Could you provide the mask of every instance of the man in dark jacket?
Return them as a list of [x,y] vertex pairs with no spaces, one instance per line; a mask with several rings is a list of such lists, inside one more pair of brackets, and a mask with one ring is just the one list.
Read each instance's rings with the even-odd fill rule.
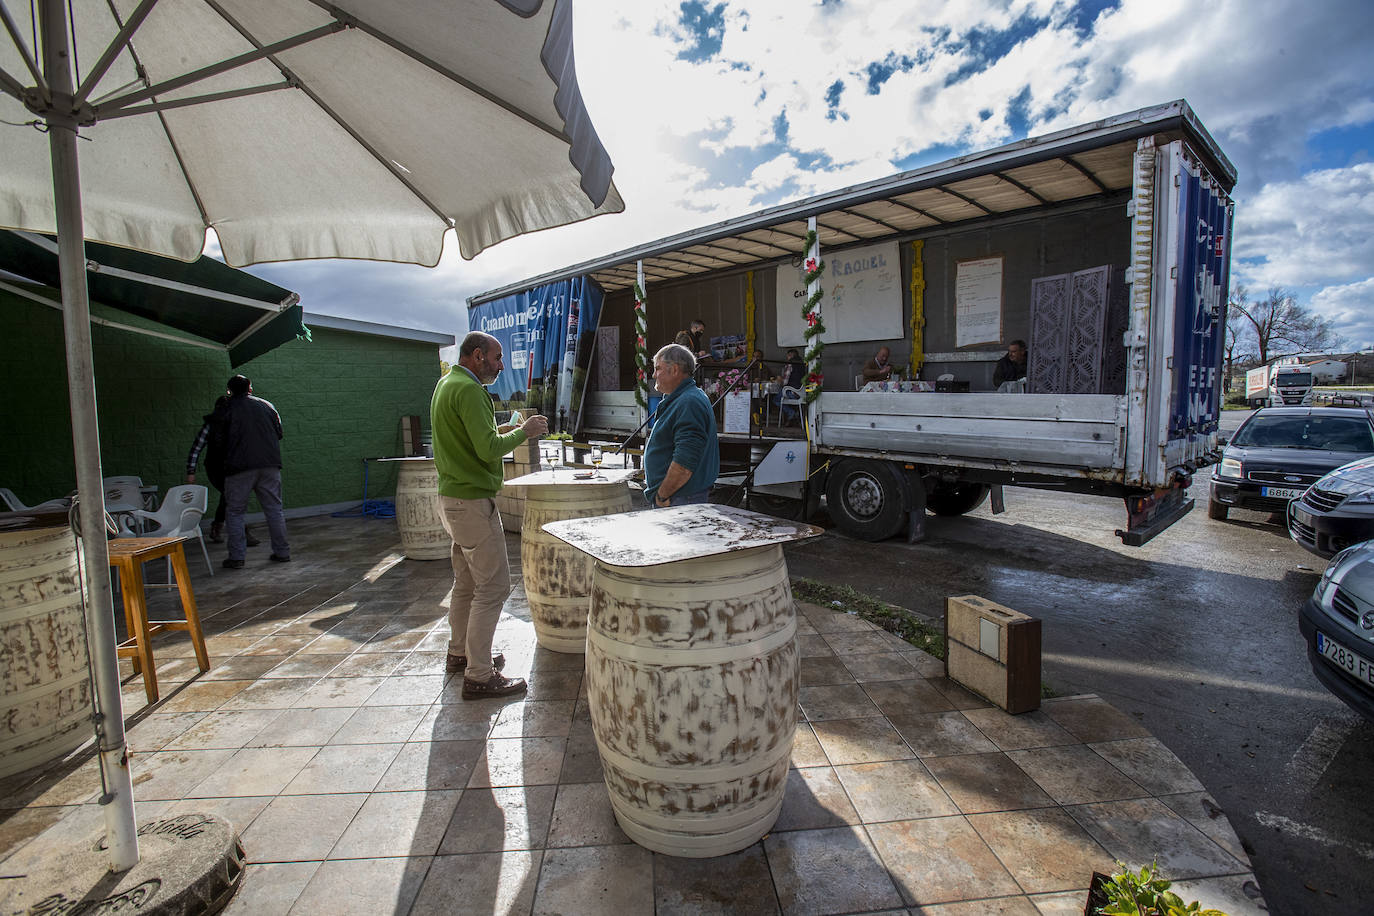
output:
[[269,528],[272,551],[270,559],[277,562],[289,562],[290,554],[282,508],[281,451],[282,426],[278,413],[270,402],[253,396],[251,382],[246,376],[236,375],[228,381],[229,402],[212,433],[212,440],[222,457],[224,468],[224,492],[227,506],[228,557],[222,565],[227,569],[243,568],[246,545],[244,516],[250,492],[256,494]]

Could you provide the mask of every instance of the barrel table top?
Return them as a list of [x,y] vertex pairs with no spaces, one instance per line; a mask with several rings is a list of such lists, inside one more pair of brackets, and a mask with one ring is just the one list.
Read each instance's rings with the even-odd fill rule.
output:
[[823,529],[809,524],[788,521],[743,509],[713,504],[691,505],[553,522],[544,525],[542,529],[608,565],[622,567],[647,567],[810,538],[823,534]]
[[504,486],[589,486],[615,484],[622,484],[638,476],[642,471],[634,468],[602,468],[599,473],[592,471],[580,471],[569,468],[558,470],[541,470],[504,481]]
[[432,456],[399,456],[395,457],[384,457],[369,459],[381,462],[428,462],[433,463],[434,459]]

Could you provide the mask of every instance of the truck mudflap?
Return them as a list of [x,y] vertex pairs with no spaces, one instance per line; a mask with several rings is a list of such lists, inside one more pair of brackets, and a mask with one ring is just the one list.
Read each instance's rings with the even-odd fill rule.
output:
[[1127,496],[1124,500],[1128,516],[1128,524],[1125,530],[1117,529],[1115,533],[1126,546],[1142,546],[1187,514],[1195,506],[1195,500],[1185,497],[1192,478],[1186,476],[1176,480],[1173,486],[1156,490],[1152,493],[1142,496]]

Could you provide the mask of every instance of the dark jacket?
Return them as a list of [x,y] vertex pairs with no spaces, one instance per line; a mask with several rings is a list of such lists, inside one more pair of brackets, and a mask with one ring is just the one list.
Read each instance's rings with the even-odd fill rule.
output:
[[642,459],[645,477],[644,497],[652,503],[672,462],[692,471],[692,476],[679,492],[685,497],[709,490],[719,474],[719,451],[716,421],[710,402],[691,378],[687,378],[661,401]]
[[1019,364],[1012,361],[1007,355],[1003,355],[996,364],[993,375],[993,386],[999,386],[1005,382],[1019,380],[1027,375],[1028,360]]
[[222,455],[224,475],[228,476],[248,470],[267,468],[278,468],[282,467],[280,441],[283,435],[280,418],[272,403],[248,394],[231,397],[211,436],[211,447]]

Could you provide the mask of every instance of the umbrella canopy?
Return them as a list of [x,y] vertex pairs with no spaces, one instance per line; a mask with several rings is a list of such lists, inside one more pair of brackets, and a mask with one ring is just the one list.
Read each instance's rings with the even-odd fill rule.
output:
[[[445,229],[455,228],[464,258],[509,237],[624,209],[611,179],[612,165],[585,110],[574,72],[571,3],[504,0],[347,0],[331,3],[298,0],[71,0],[76,99],[71,107],[83,141],[80,150],[85,238],[187,260],[200,256],[206,227],[214,228],[229,265],[313,258],[353,258],[437,265]],[[0,41],[0,117],[5,163],[0,195],[0,226],[55,233],[53,182],[46,134],[20,125],[46,113],[45,88],[30,3],[1,5],[12,41]]]
[[[205,255],[191,263],[90,242],[86,246],[87,283],[91,298],[108,306],[220,344],[234,368],[306,333],[298,295]],[[40,298],[58,308],[56,288],[60,286],[57,242],[47,236],[0,230],[0,269],[55,289],[52,295]],[[0,279],[0,287],[28,295]]]
[[[56,233],[64,328],[84,558],[89,571],[108,568],[83,239],[190,260],[201,254],[206,228],[214,228],[229,265],[328,257],[437,264],[445,231],[453,227],[466,257],[511,236],[623,209],[608,158],[585,111],[575,77],[569,0],[35,0],[17,10],[0,0],[0,15],[11,44],[0,43],[1,227]],[[139,860],[114,644],[113,601],[108,577],[93,574],[88,583],[87,617],[99,715],[95,717],[111,868],[125,871]]]

